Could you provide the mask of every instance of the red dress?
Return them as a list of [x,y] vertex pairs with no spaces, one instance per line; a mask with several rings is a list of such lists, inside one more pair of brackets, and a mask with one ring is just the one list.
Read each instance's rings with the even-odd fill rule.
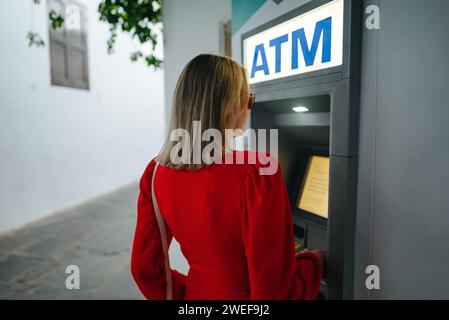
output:
[[[312,251],[295,255],[291,208],[279,165],[275,175],[260,175],[259,170],[263,166],[259,160],[256,164],[214,164],[197,171],[176,170],[162,166],[158,167],[154,183],[156,199],[166,224],[169,244],[173,237],[180,243],[181,250],[190,267],[187,277],[172,269],[173,299],[315,299],[319,291],[323,268],[321,258]],[[140,181],[140,194],[138,200],[138,214],[131,259],[131,272],[138,286],[147,299],[165,299],[165,271],[159,231],[153,208],[151,196],[151,181],[155,163],[153,159],[146,169]]]

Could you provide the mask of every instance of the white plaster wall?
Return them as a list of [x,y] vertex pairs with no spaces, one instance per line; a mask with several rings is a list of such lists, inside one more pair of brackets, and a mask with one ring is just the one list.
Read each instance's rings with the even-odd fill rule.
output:
[[146,165],[159,150],[164,130],[164,96],[163,71],[155,72],[141,63],[132,64],[129,60],[129,53],[137,47],[127,36],[118,36],[115,53],[111,55],[106,54],[106,41],[108,37],[108,26],[98,21],[98,1],[86,0],[81,1],[88,9],[88,48],[90,87],[89,91],[50,86],[49,48],[29,48],[25,37],[31,26],[31,8],[34,8],[34,27],[48,44],[48,27],[46,1],[42,1],[41,6],[32,6],[30,0],[0,1],[2,9],[0,21],[0,204],[0,232],[16,228],[57,211],[110,191],[139,179]]
[[164,39],[165,64],[165,96],[167,115],[167,121],[169,112],[171,106],[172,96],[177,80],[183,68],[192,58],[201,53],[205,53],[222,54],[220,40],[220,24],[231,19],[231,0],[163,0],[163,7]]

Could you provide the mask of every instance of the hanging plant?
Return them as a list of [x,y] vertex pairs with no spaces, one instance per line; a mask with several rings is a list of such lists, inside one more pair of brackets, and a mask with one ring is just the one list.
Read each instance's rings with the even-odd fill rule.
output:
[[[151,53],[147,54],[139,50],[135,51],[130,54],[130,60],[134,62],[142,59],[147,65],[159,69],[162,65],[162,60],[154,55],[154,51],[158,43],[158,31],[162,30],[161,22],[162,20],[162,0],[102,0],[98,7],[99,21],[109,24],[110,37],[107,39],[106,44],[108,54],[113,54],[118,32],[128,33],[132,39],[137,39],[141,45],[149,43],[151,46]],[[64,23],[64,17],[52,9],[49,13],[49,19],[51,28],[56,29],[61,28]],[[46,45],[37,32],[30,31],[27,35],[29,47],[33,46],[42,47]],[[34,4],[39,5],[42,0],[31,0]]]

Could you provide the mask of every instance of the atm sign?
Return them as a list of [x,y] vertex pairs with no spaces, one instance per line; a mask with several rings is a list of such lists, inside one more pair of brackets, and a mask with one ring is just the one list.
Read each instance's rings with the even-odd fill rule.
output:
[[249,79],[251,84],[324,69],[341,65],[343,61],[343,30],[344,0],[335,0],[326,4],[245,39],[243,43],[243,62],[249,74]]

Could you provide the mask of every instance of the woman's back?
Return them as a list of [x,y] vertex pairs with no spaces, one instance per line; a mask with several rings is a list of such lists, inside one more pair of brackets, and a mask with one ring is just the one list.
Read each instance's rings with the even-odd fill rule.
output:
[[[311,252],[295,257],[292,222],[290,205],[279,167],[275,175],[262,175],[260,161],[250,164],[245,164],[214,164],[195,171],[187,170],[177,170],[162,166],[158,167],[154,182],[155,194],[161,212],[165,220],[169,241],[174,235],[190,266],[187,278],[173,270],[174,288],[174,297],[180,299],[299,299],[304,298],[313,299],[318,293],[322,270],[320,258]],[[132,270],[137,283],[147,298],[160,299],[164,297],[165,281],[159,231],[155,221],[151,193],[151,181],[155,165],[153,160],[142,177],[138,208],[138,221],[133,249]]]
[[245,259],[245,253],[241,235],[242,192],[241,188],[247,169],[245,165],[236,165],[216,164],[197,171],[177,170],[163,167],[159,170],[155,183],[156,196],[162,213],[167,224],[176,240],[180,243],[181,249],[190,266],[186,296],[193,298],[212,297],[247,298],[249,290]]

